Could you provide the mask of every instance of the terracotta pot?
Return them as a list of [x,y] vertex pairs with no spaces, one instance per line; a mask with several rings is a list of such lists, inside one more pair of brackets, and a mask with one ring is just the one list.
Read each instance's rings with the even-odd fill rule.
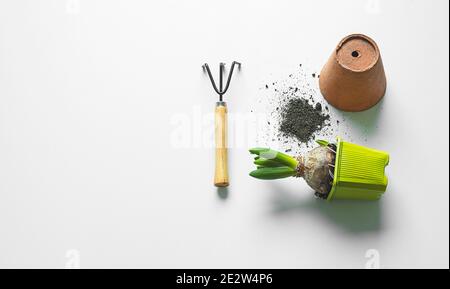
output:
[[323,68],[320,76],[319,83],[321,92],[327,101],[336,108],[346,111],[363,111],[377,104],[384,95],[386,90],[386,79],[382,61],[377,44],[370,37],[360,34],[353,34],[346,37],[340,42]]

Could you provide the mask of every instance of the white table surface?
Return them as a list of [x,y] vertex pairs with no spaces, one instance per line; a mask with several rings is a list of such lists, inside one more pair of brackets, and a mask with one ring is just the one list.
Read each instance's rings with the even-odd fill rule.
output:
[[[260,1],[219,1],[19,0],[0,2],[0,267],[162,268],[284,268],[335,267],[352,268],[449,267],[449,4],[447,0]],[[365,33],[375,39],[380,47],[388,79],[388,91],[383,101],[375,109],[359,114],[347,114],[347,130],[353,141],[388,151],[391,156],[388,190],[380,202],[325,202],[315,199],[303,181],[294,179],[265,182],[248,177],[252,164],[247,151],[251,141],[237,144],[230,151],[230,188],[220,194],[212,184],[214,158],[211,146],[211,118],[216,97],[200,65],[207,61],[216,75],[218,62],[242,61],[242,70],[236,73],[226,96],[231,114],[247,115],[261,96],[261,88],[268,79],[283,79],[301,63],[318,72],[340,39],[353,32]],[[185,137],[181,143],[176,139],[181,127]]]

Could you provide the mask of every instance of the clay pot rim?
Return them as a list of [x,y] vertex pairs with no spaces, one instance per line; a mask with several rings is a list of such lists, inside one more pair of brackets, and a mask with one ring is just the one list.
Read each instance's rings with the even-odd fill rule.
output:
[[[350,72],[356,73],[360,73],[365,72],[372,69],[379,61],[380,57],[380,52],[378,46],[374,40],[368,36],[364,34],[358,33],[354,33],[356,34],[351,34],[342,39],[339,43],[334,51],[334,57],[336,61],[339,65],[345,69]],[[338,51],[341,49],[345,42],[353,38],[361,38],[369,42],[374,48],[376,52],[376,58],[371,65],[361,70],[355,70],[350,68],[339,62],[337,55]]]

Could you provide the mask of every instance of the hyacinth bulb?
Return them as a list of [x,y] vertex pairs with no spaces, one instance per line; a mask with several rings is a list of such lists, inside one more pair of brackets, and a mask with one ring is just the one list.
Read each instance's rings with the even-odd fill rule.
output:
[[335,149],[331,146],[319,146],[310,151],[303,156],[298,157],[298,161],[297,176],[304,178],[307,184],[316,191],[316,196],[323,198],[327,197],[332,187],[334,170],[335,158]]
[[284,178],[289,177],[302,177],[310,187],[316,192],[315,195],[320,198],[327,198],[333,183],[335,159],[336,155],[336,145],[321,141],[317,141],[320,145],[302,156],[294,157],[288,155],[268,148],[258,148],[250,149],[250,152],[257,155],[253,163],[257,165],[257,169],[251,172],[250,175],[255,178],[267,180]]

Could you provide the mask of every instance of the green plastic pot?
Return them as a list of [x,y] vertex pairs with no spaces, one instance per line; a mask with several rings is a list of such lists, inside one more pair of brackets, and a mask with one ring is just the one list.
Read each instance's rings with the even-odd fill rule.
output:
[[367,200],[377,200],[383,195],[387,188],[388,180],[385,174],[385,168],[389,162],[389,154],[383,151],[373,149],[343,141],[341,138],[337,138],[337,147],[335,164],[333,185],[327,199],[329,201],[336,199]]

